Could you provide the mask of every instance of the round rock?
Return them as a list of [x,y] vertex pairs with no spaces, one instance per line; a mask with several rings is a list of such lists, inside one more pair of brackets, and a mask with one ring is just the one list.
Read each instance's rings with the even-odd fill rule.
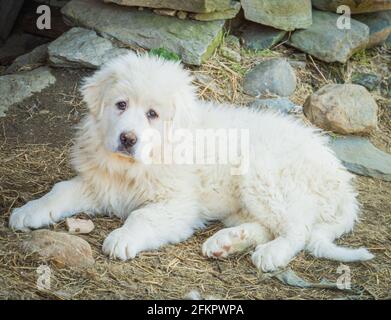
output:
[[304,105],[304,114],[311,122],[322,129],[342,134],[368,134],[377,127],[377,115],[378,107],[376,102],[367,89],[362,86],[353,84],[331,84],[325,86],[309,97],[307,99]]
[[42,257],[50,260],[59,267],[63,267],[67,266],[72,267],[91,267],[95,262],[93,257],[91,248],[87,241],[79,237],[61,232],[56,232],[48,230],[36,230],[31,233],[29,239],[25,241],[23,245],[24,249],[27,253],[36,253]]
[[269,93],[284,97],[287,97],[293,94],[295,90],[297,82],[294,70],[288,62],[284,59],[277,58],[277,59],[266,60],[254,67],[245,77],[243,87],[246,94],[253,96],[260,96]]

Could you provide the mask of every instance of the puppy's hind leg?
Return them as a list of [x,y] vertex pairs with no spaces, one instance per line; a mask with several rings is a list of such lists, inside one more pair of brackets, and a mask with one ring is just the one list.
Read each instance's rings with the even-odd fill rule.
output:
[[245,223],[238,226],[223,229],[219,231],[205,241],[202,248],[202,251],[205,256],[215,258],[224,258],[231,254],[243,251],[252,246],[267,242],[271,240],[271,236],[267,230],[263,226],[255,222],[253,223]]
[[81,179],[77,177],[68,181],[59,182],[53,187],[51,191],[44,196],[36,200],[32,200],[21,207],[13,210],[9,222],[9,226],[15,230],[27,231],[47,226],[55,223],[66,217],[68,217],[80,212],[91,209],[91,205],[87,197],[83,196],[83,183]]
[[299,252],[304,249],[305,243],[305,228],[298,226],[296,228],[287,232],[285,231],[273,240],[265,244],[258,245],[253,253],[252,258],[253,263],[260,269],[265,272],[272,272],[279,268],[285,267],[295,256]]

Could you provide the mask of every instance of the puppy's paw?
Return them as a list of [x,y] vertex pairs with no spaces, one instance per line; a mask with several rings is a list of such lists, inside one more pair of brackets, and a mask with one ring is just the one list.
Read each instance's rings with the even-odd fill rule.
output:
[[51,212],[46,209],[45,207],[37,205],[35,201],[32,201],[19,208],[14,209],[11,214],[10,218],[9,223],[10,228],[14,230],[24,231],[28,231],[32,229],[36,229],[44,227],[55,223],[51,216]]
[[116,258],[125,261],[134,258],[140,250],[138,250],[138,242],[130,231],[124,227],[121,227],[111,232],[108,236],[104,241],[102,249],[105,254],[114,259]]
[[248,235],[244,229],[236,228],[231,228],[225,229],[219,231],[211,237],[204,242],[202,249],[203,255],[214,258],[225,258],[230,254],[244,250],[248,246],[247,241]]
[[291,259],[291,255],[287,254],[284,249],[285,248],[280,248],[272,243],[266,243],[268,244],[259,245],[256,249],[252,255],[252,261],[256,267],[264,272],[271,272],[275,271],[280,268],[287,266]]

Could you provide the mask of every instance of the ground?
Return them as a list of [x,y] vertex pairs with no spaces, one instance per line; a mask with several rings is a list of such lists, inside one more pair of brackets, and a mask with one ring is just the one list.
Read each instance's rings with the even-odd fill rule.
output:
[[[89,235],[81,236],[91,244],[96,262],[95,266],[87,270],[60,268],[51,264],[51,291],[42,291],[37,288],[37,266],[49,263],[34,256],[23,253],[20,245],[27,234],[11,231],[8,227],[8,219],[12,209],[46,193],[54,183],[72,177],[74,173],[69,164],[69,151],[75,126],[86,111],[78,91],[80,80],[92,72],[86,70],[54,69],[53,73],[57,79],[56,84],[17,105],[12,106],[6,117],[0,119],[0,299],[173,299],[183,299],[191,289],[198,290],[204,298],[208,296],[225,299],[391,299],[391,183],[358,176],[356,181],[363,213],[361,221],[353,233],[343,237],[338,243],[354,247],[366,246],[377,256],[374,260],[361,263],[349,263],[352,280],[352,290],[334,290],[318,288],[303,289],[286,285],[271,275],[259,272],[252,264],[248,252],[221,260],[210,260],[201,255],[201,245],[208,237],[221,228],[220,224],[213,225],[180,244],[167,246],[157,251],[142,253],[132,261],[124,262],[110,260],[102,254],[101,247],[104,239],[113,229],[121,226],[121,221],[114,218],[94,218],[96,229]],[[270,56],[294,57],[298,52],[282,45],[272,51],[263,51],[257,54],[242,51],[243,60],[241,64],[233,63],[216,54],[201,68],[193,68],[194,73],[202,73],[212,77],[216,83],[208,85],[197,83],[201,98],[242,104],[250,99],[242,94],[241,86],[243,74],[255,63]],[[383,47],[356,54],[348,64],[325,64],[308,57],[305,69],[296,69],[298,77],[298,89],[292,100],[301,105],[310,93],[327,83],[349,81],[352,71],[372,71],[384,76],[390,74],[386,64],[390,62],[390,54]],[[341,263],[315,258],[302,252],[288,266],[302,278],[312,282],[320,282],[323,278],[335,282],[340,276],[337,270]],[[379,105],[379,129],[370,137],[372,142],[384,151],[391,152],[391,103],[377,92],[373,93]],[[55,230],[66,230],[63,222],[51,228]]]

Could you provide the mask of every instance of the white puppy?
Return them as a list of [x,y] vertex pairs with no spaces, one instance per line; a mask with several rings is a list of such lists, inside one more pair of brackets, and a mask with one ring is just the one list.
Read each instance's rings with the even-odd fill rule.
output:
[[[80,212],[115,214],[125,220],[123,226],[113,231],[103,242],[103,251],[112,257],[126,260],[135,257],[140,251],[156,249],[168,243],[177,243],[191,236],[196,229],[213,220],[223,221],[228,227],[219,231],[204,243],[202,250],[205,256],[220,258],[250,247],[255,248],[252,258],[255,265],[263,271],[270,271],[286,266],[297,253],[304,249],[316,256],[348,262],[373,258],[366,249],[350,249],[337,246],[332,242],[345,233],[351,231],[358,216],[359,208],[352,182],[352,175],[346,171],[327,145],[327,140],[318,132],[287,116],[224,105],[217,105],[197,100],[189,73],[178,64],[146,55],[129,54],[114,60],[85,81],[81,92],[90,111],[81,124],[73,151],[73,165],[79,175],[71,180],[57,183],[48,194],[12,211],[10,225],[13,229],[26,231],[50,225]],[[178,144],[167,130],[182,130],[182,136],[190,137],[198,131],[224,129],[232,133],[240,131],[245,138],[234,158],[235,164],[223,160],[224,148],[234,145],[229,137],[227,145],[219,140],[219,154],[214,161],[196,162],[194,152],[179,164],[177,158],[184,159],[178,150],[172,161],[162,157]],[[145,139],[153,131],[165,139]],[[193,141],[181,139],[181,146],[194,146]]]

